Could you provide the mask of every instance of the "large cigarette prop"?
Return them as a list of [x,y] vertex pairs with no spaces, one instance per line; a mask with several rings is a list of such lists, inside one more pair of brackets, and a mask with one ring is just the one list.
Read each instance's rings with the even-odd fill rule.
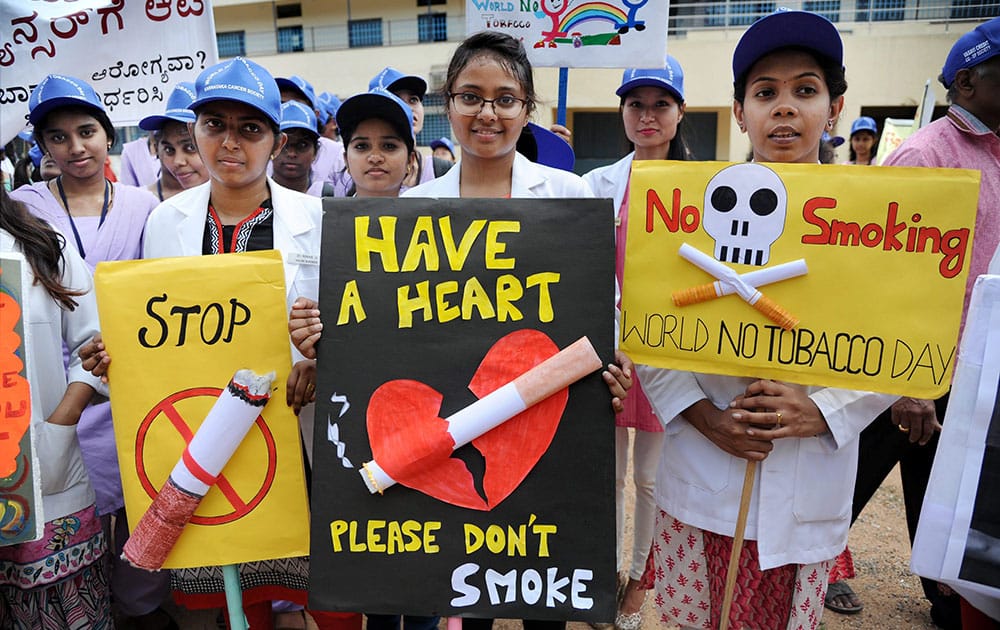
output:
[[740,274],[723,263],[685,243],[680,246],[679,255],[704,271],[715,277],[717,281],[675,292],[672,296],[673,303],[679,307],[713,299],[735,293],[764,315],[786,330],[790,330],[800,323],[798,319],[772,300],[762,294],[758,287],[806,274],[808,270],[805,260],[801,259],[744,274]]
[[[588,338],[583,337],[564,349],[498,389],[445,419],[448,424],[447,431],[455,443],[452,450],[458,449],[515,416],[602,367],[602,362]],[[359,472],[370,492],[380,494],[397,482],[388,475],[376,461],[370,461],[363,464]]]
[[271,385],[275,377],[273,372],[260,376],[249,370],[242,369],[237,371],[210,411],[181,456],[166,482],[138,523],[123,549],[122,557],[135,567],[151,570],[159,570],[203,498],[214,484],[269,400]]

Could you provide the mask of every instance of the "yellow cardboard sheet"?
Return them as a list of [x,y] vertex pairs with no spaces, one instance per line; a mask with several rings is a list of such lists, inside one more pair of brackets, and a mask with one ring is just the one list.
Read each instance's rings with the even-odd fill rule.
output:
[[[655,161],[633,164],[621,316],[620,344],[636,363],[690,371],[752,377],[933,398],[948,390],[956,356],[956,344],[971,253],[980,173],[970,170],[775,164],[740,164]],[[725,265],[718,297],[679,307],[672,301],[673,293],[713,283],[718,279],[679,254],[684,244]],[[807,273],[755,288],[744,274],[804,260]],[[748,289],[751,302],[757,292],[799,323],[788,331],[738,294]]]
[[134,527],[179,459],[186,444],[237,369],[246,368],[261,374],[276,372],[272,396],[257,421],[199,507],[163,566],[169,568],[221,565],[257,560],[308,555],[308,509],[297,418],[286,404],[286,382],[291,365],[282,261],[279,252],[269,252],[102,263],[97,266],[95,280],[103,337],[112,361],[109,377],[113,415],[128,521]]

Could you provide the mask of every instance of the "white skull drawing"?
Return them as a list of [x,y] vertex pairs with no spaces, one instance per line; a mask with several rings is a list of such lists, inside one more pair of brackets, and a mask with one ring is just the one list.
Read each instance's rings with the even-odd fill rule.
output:
[[730,166],[717,173],[710,181],[705,192],[703,225],[705,230],[715,241],[714,257],[722,262],[761,266],[768,264],[771,247],[783,231],[787,207],[787,192],[780,178],[774,171],[760,164],[749,163]]

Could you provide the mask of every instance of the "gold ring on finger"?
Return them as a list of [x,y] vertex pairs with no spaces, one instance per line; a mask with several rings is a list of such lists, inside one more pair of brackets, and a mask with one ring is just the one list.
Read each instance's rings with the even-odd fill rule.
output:
[[910,428],[909,427],[905,427],[901,425],[898,425],[899,432],[900,431],[904,433],[908,433],[910,430]]

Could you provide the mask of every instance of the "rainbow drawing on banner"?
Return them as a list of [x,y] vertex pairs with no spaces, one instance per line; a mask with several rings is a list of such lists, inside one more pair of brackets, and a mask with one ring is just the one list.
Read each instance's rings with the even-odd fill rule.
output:
[[620,8],[605,2],[587,2],[572,9],[560,22],[560,31],[568,33],[578,25],[590,21],[603,20],[611,23],[616,30],[628,24],[630,17],[634,19],[634,12],[627,14]]

